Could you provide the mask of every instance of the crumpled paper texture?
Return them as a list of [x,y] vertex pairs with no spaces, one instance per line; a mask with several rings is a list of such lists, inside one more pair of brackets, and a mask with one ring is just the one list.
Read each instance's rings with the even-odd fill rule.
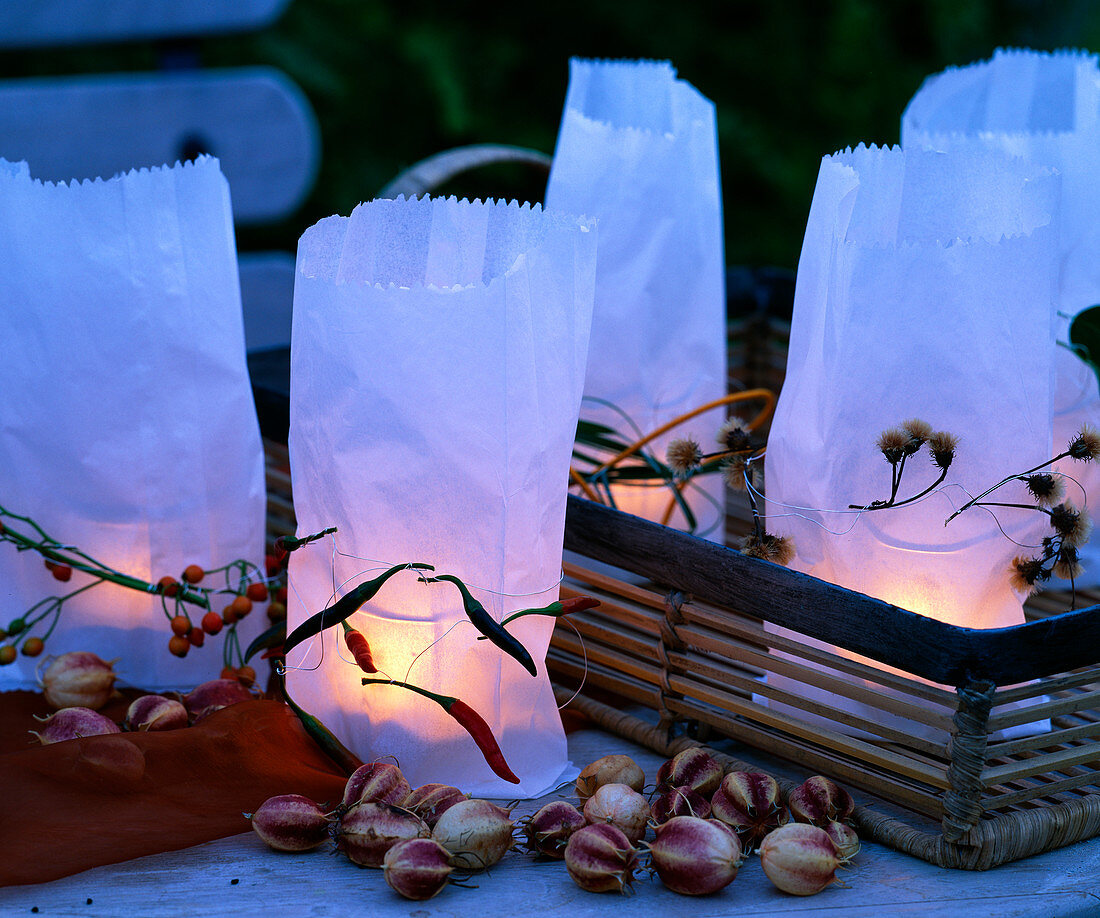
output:
[[[1058,216],[1060,272],[1055,309],[1056,340],[1067,342],[1070,319],[1083,309],[1100,303],[1100,222],[1095,218],[1100,206],[1100,69],[1096,55],[1067,51],[1050,53],[1023,49],[998,49],[991,59],[929,76],[910,102],[902,118],[902,147],[957,151],[998,151],[1059,170],[1063,188]],[[1094,371],[1060,344],[1055,350],[1056,376],[1053,446],[1059,453],[1086,422],[1100,428],[1100,393]],[[1067,480],[1067,497],[1079,506],[1087,502],[1092,513],[1100,501],[1100,466],[1064,460],[1054,467],[1077,482]],[[1086,588],[1100,584],[1100,542],[1094,540],[1081,548],[1084,572],[1075,585]]]
[[[520,609],[544,606],[558,597],[569,463],[583,383],[593,296],[596,230],[589,222],[511,203],[402,198],[361,204],[348,218],[332,217],[310,228],[299,243],[292,345],[290,456],[299,536],[338,526],[335,542],[301,548],[290,561],[290,627],[324,608],[331,599],[394,564],[421,561],[462,579],[495,619]],[[511,785],[493,775],[470,737],[435,703],[399,687],[362,684],[336,627],[290,653],[289,693],[366,760],[392,755],[414,785],[439,781],[475,794],[534,795],[554,784],[566,764],[565,738],[543,662],[554,621],[531,615],[509,626],[538,664],[537,679],[487,641],[479,641],[452,583],[421,583],[413,572],[400,572],[349,622],[366,635],[381,675],[461,698],[488,721],[521,785]]]
[[[262,449],[246,364],[237,265],[228,186],[215,159],[204,157],[193,163],[131,172],[111,179],[57,184],[32,181],[26,167],[0,168],[0,297],[5,305],[0,341],[5,356],[0,369],[0,503],[10,511],[34,518],[50,535],[123,572],[153,582],[195,563],[210,567],[241,558],[263,565],[265,498]],[[220,670],[220,641],[179,660],[167,651],[171,633],[159,599],[105,582],[64,604],[60,623],[47,641],[46,655],[84,649],[113,660],[124,681],[153,689],[194,686]],[[38,556],[0,544],[0,622],[5,624],[45,597],[62,594],[91,581],[78,571],[66,585],[54,580]],[[0,688],[30,688],[40,659],[21,658],[0,670]],[[241,626],[245,641],[260,629],[262,613]]]
[[[596,295],[582,417],[614,428],[630,443],[637,437],[620,413],[591,398],[613,403],[646,434],[676,417],[727,393],[722,218],[714,105],[678,75],[669,62],[572,59],[566,102],[546,193],[546,209],[598,218],[600,237]],[[721,540],[725,489],[717,476],[696,480],[685,493],[698,521],[697,532]],[[628,512],[659,521],[669,503],[669,488],[614,487],[615,505]],[[713,410],[648,446],[663,462],[670,437],[693,434],[706,448],[726,415]],[[678,509],[670,523],[682,527],[685,520]]]
[[[787,373],[770,435],[766,463],[768,530],[795,540],[795,569],[956,625],[987,628],[1023,623],[1022,600],[1010,585],[1010,562],[1050,531],[1045,514],[1016,510],[968,510],[945,527],[945,519],[969,498],[1010,473],[1027,470],[1051,456],[1052,367],[1051,322],[1057,272],[1057,236],[1053,228],[1060,191],[1056,174],[993,154],[949,154],[860,147],[822,160],[799,265]],[[959,446],[944,485],[922,501],[895,510],[834,512],[890,496],[891,468],[875,445],[881,431],[915,417],[959,437]],[[926,450],[907,461],[900,498],[922,491],[939,474]],[[998,500],[1024,500],[1022,484],[998,491]],[[825,698],[847,710],[849,702]]]

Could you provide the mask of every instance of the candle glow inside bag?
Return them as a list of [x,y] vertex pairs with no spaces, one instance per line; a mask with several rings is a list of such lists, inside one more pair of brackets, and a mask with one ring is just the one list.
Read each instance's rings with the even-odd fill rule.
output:
[[[971,509],[945,526],[945,520],[970,497],[1012,473],[1027,470],[1051,456],[1051,304],[1056,276],[1056,238],[1051,225],[1058,201],[1057,175],[994,155],[954,155],[862,147],[823,159],[800,260],[787,373],[769,439],[766,461],[768,531],[794,539],[796,569],[955,625],[986,628],[1023,623],[1022,601],[1011,585],[1011,561],[1050,532],[1048,517],[1036,511]],[[944,485],[919,501],[890,510],[834,512],[891,496],[891,467],[875,444],[881,432],[915,417],[958,437],[958,447]],[[939,472],[925,450],[907,460],[899,501],[934,484]],[[858,712],[861,706],[810,688],[806,696]],[[1000,492],[999,500],[1026,500],[1019,483]],[[916,734],[922,727],[906,722],[896,728]]]
[[[930,76],[908,104],[902,120],[902,145],[907,149],[920,148],[947,151],[998,151],[1059,170],[1062,186],[1058,223],[1060,271],[1055,308],[1055,339],[1068,343],[1070,320],[1082,310],[1100,303],[1100,187],[1100,71],[1096,56],[1075,52],[1049,53],[1017,49],[997,51],[990,60]],[[1095,371],[1066,347],[1055,345],[1056,379],[1053,428],[1054,448],[1060,453],[1086,422],[1100,428],[1100,392]],[[1065,480],[1067,497],[1079,506],[1088,503],[1090,511],[1100,502],[1100,466],[1063,460],[1054,469],[1073,478]],[[1100,545],[1093,540],[1079,549],[1085,572],[1075,580],[1079,588],[1100,585]]]
[[[600,236],[596,296],[581,418],[611,427],[628,443],[689,411],[727,394],[723,250],[715,107],[665,62],[571,60],[569,88],[546,194],[547,210],[585,214],[599,220]],[[697,519],[697,532],[721,539],[725,489],[717,475],[695,481],[684,493]],[[658,521],[671,501],[668,487],[613,486],[616,507]],[[663,462],[669,438],[716,429],[723,419],[709,413],[647,446]],[[670,524],[684,526],[684,516],[677,510]]]
[[[333,598],[395,564],[420,561],[461,579],[496,621],[513,611],[544,606],[557,599],[570,456],[581,395],[592,304],[596,232],[593,225],[526,205],[401,198],[360,205],[349,218],[328,218],[308,230],[299,244],[293,329],[290,452],[299,536],[336,525],[338,554],[316,544],[293,554],[290,567],[290,626],[319,611]],[[543,662],[554,621],[542,616],[526,616],[508,626],[539,666],[537,678],[487,640],[478,640],[453,583],[424,583],[413,571],[401,571],[349,623],[366,635],[381,675],[463,700],[487,720],[520,786],[495,778],[472,739],[439,705],[409,690],[389,685],[364,685],[336,627],[289,654],[288,685],[293,697],[367,761],[393,755],[413,785],[439,781],[476,794],[537,795],[556,782],[567,762],[563,729]]]
[[[239,284],[228,186],[216,160],[204,156],[193,163],[131,172],[111,179],[60,184],[32,181],[25,166],[0,169],[0,296],[5,304],[0,334],[5,356],[0,368],[0,504],[12,513],[33,518],[49,535],[126,574],[155,583],[163,576],[178,577],[189,563],[212,568],[241,558],[259,565],[263,558],[265,491],[261,445],[246,365]],[[46,656],[85,650],[118,661],[117,670],[128,683],[148,689],[192,687],[218,673],[221,645],[194,650],[182,660],[168,654],[171,634],[160,598],[105,582],[64,602],[57,627],[46,641]],[[64,595],[94,581],[77,570],[68,583],[57,583],[36,553],[0,543],[0,622],[6,623],[47,597]],[[31,687],[40,659],[23,658],[0,669],[0,687]],[[244,642],[260,631],[262,613],[241,624]],[[203,610],[188,606],[195,625]]]

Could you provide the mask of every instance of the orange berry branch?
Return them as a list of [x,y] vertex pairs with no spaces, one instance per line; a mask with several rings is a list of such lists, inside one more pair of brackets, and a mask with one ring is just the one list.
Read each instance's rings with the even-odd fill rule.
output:
[[[178,578],[164,575],[156,584],[117,570],[86,553],[53,538],[31,518],[15,514],[0,506],[0,541],[12,544],[16,550],[37,552],[57,582],[68,583],[76,573],[88,575],[91,580],[62,595],[44,598],[0,629],[0,665],[13,663],[20,651],[29,658],[41,654],[60,619],[65,602],[105,582],[159,597],[171,633],[167,649],[177,657],[185,657],[192,647],[202,647],[206,638],[227,629],[222,651],[225,665],[244,662],[235,625],[252,611],[254,604],[268,601],[273,596],[263,572],[253,563],[239,559],[217,568],[206,569],[196,564],[187,565]],[[268,612],[274,618],[285,617],[285,589],[278,587]],[[219,586],[199,586],[221,574]],[[214,602],[226,602],[220,612],[214,609]]]

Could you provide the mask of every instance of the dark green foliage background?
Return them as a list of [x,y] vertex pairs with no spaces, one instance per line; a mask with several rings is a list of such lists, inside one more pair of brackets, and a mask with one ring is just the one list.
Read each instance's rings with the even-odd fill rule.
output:
[[[305,226],[326,215],[349,212],[405,167],[426,156],[457,145],[488,142],[515,144],[552,152],[567,84],[569,56],[667,59],[717,106],[726,226],[726,258],[729,264],[795,266],[820,157],[850,144],[898,142],[901,112],[926,75],[988,57],[997,46],[1100,48],[1100,4],[1079,0],[775,0],[763,1],[562,0],[553,4],[404,0],[295,0],[278,23],[260,34],[200,40],[195,47],[202,65],[264,63],[283,68],[305,91],[321,120],[323,165],[312,198],[295,218],[278,227],[241,231],[242,248],[276,245],[292,249]],[[0,76],[157,67],[165,48],[148,46],[9,53],[0,58]],[[470,174],[452,192],[463,194],[541,200],[542,184],[528,169],[514,168]]]

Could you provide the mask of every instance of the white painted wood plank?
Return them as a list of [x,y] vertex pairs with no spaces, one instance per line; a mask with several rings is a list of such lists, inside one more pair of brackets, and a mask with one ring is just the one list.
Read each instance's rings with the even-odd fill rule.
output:
[[257,30],[275,22],[291,0],[140,0],[0,0],[0,47],[15,48],[149,39]]
[[[0,889],[4,914],[27,914],[35,906],[41,915],[94,917],[131,915],[184,916],[257,916],[275,913],[312,918],[366,914],[376,918],[468,918],[526,914],[636,918],[690,912],[693,918],[746,915],[762,918],[797,915],[834,915],[901,918],[1020,918],[1094,916],[1100,913],[1100,838],[983,873],[944,870],[869,843],[844,875],[847,888],[833,887],[808,899],[789,896],[774,890],[754,857],[747,859],[734,883],[716,895],[689,899],[670,892],[657,881],[639,876],[633,897],[585,893],[573,884],[560,862],[540,863],[515,850],[490,872],[474,879],[478,889],[448,888],[429,902],[415,903],[401,899],[385,885],[380,871],[361,869],[322,849],[301,855],[282,855],[269,851],[252,832],[196,847],[94,870],[48,884]],[[661,759],[627,742],[596,731],[579,731],[570,737],[570,755],[578,766],[611,751],[632,754],[652,780]],[[521,803],[516,814],[533,812],[543,801]],[[753,758],[739,749],[739,758]]]
[[298,87],[277,69],[257,68],[14,80],[0,83],[0,156],[12,161],[27,160],[32,177],[52,181],[107,177],[135,168],[169,164],[200,151],[216,155],[230,184],[235,220],[239,223],[263,223],[292,215],[313,185],[319,161],[319,133],[311,107]]
[[291,254],[283,252],[244,253],[239,257],[240,277],[246,348],[249,352],[279,347],[288,347],[290,343],[295,261]]

